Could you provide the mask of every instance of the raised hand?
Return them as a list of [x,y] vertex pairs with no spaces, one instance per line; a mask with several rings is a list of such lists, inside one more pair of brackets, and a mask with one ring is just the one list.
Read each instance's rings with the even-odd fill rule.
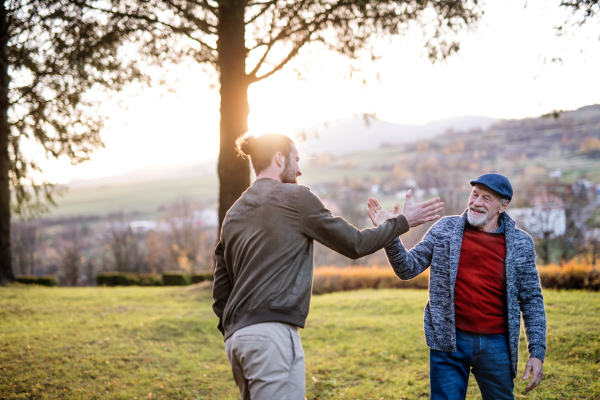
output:
[[[412,204],[412,189],[406,195],[404,204],[402,209],[402,213],[407,220],[410,227],[415,227],[440,218],[439,213],[444,209],[444,203],[440,202],[440,198],[436,198],[416,204]],[[380,204],[376,198],[369,198],[367,211],[370,218],[374,225],[377,226],[384,222],[388,219],[396,217],[399,207],[399,202],[394,205],[393,213],[386,211]]]
[[369,198],[367,204],[367,212],[372,222],[376,227],[383,223],[387,220],[398,216],[399,204],[397,201],[394,205],[393,212],[391,213],[384,209],[380,204],[376,198]]
[[416,227],[428,222],[441,218],[438,214],[444,209],[444,203],[440,202],[440,198],[435,198],[430,200],[415,204],[412,203],[412,198],[413,192],[411,188],[405,196],[405,201],[402,209],[402,213],[407,220],[410,227]]

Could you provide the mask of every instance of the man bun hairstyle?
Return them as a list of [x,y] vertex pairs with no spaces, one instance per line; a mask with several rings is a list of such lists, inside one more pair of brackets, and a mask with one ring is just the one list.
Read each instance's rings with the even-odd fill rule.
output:
[[293,141],[288,136],[275,133],[267,133],[257,137],[251,134],[247,133],[236,139],[236,150],[239,156],[243,158],[250,158],[254,170],[257,175],[271,165],[272,159],[277,152],[281,152],[287,160],[292,150]]

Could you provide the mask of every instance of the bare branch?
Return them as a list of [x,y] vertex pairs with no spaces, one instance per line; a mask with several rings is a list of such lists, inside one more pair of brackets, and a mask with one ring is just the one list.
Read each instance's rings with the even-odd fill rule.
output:
[[163,0],[170,5],[178,11],[184,14],[185,18],[195,23],[201,31],[207,34],[216,34],[216,29],[217,27],[209,23],[205,20],[200,19],[195,16],[187,10],[178,5],[171,0]]
[[269,77],[280,70],[292,59],[297,55],[301,47],[305,44],[310,41],[310,38],[313,32],[309,32],[300,42],[296,44],[287,56],[276,66],[270,71],[266,73],[259,77],[254,76],[250,77],[252,83],[260,81]]
[[[305,24],[301,25],[301,28],[294,30],[289,30],[287,26],[281,30],[276,37],[272,37],[272,33],[275,27],[276,20],[274,18],[271,23],[271,27],[269,33],[269,43],[262,43],[256,46],[252,49],[250,51],[259,47],[266,45],[267,48],[261,58],[257,63],[252,71],[249,75],[250,79],[255,79],[258,72],[261,67],[264,63],[270,51],[277,42],[285,39],[290,37],[301,30],[306,30],[308,26],[304,20]],[[307,0],[304,0],[296,4],[297,6],[294,12],[294,16],[289,19],[291,20],[298,15],[299,11],[305,4]]]
[[254,16],[249,20],[245,23],[249,24],[253,22],[261,16],[273,5],[277,3],[277,0],[272,0],[265,3],[261,3],[249,4],[248,6],[256,5],[260,4],[264,7]]

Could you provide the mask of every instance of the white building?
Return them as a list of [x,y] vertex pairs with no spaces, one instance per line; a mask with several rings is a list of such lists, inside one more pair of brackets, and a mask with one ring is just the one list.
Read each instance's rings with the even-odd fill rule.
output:
[[518,227],[527,231],[534,239],[544,238],[544,233],[549,233],[551,237],[561,236],[565,234],[567,222],[566,215],[563,202],[558,197],[544,194],[534,198],[531,208],[517,208],[513,209],[509,208],[507,212],[510,217],[515,220]]

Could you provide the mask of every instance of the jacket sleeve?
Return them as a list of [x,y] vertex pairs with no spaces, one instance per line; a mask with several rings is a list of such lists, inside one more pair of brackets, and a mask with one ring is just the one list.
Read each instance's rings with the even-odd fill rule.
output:
[[545,310],[538,271],[535,262],[536,258],[533,240],[528,238],[529,242],[524,265],[516,265],[520,270],[519,279],[519,288],[518,299],[524,324],[525,334],[527,339],[530,356],[544,360],[546,349],[546,317]]
[[219,320],[217,327],[224,336],[225,332],[223,325],[223,313],[233,288],[226,266],[223,247],[220,240],[215,250],[216,268],[215,267],[213,286],[213,309]]
[[371,254],[387,245],[400,235],[408,231],[409,227],[405,217],[401,215],[387,221],[376,228],[360,230],[348,223],[342,218],[334,216],[323,204],[321,200],[306,187],[299,187],[298,208],[300,212],[300,221],[302,233],[308,237],[315,240],[337,252],[352,259],[356,259]]
[[408,280],[417,276],[427,269],[431,264],[434,246],[433,234],[432,233],[433,228],[425,235],[424,239],[409,251],[404,246],[400,238],[396,238],[391,244],[385,247],[386,255],[391,266],[398,278],[404,280]]

